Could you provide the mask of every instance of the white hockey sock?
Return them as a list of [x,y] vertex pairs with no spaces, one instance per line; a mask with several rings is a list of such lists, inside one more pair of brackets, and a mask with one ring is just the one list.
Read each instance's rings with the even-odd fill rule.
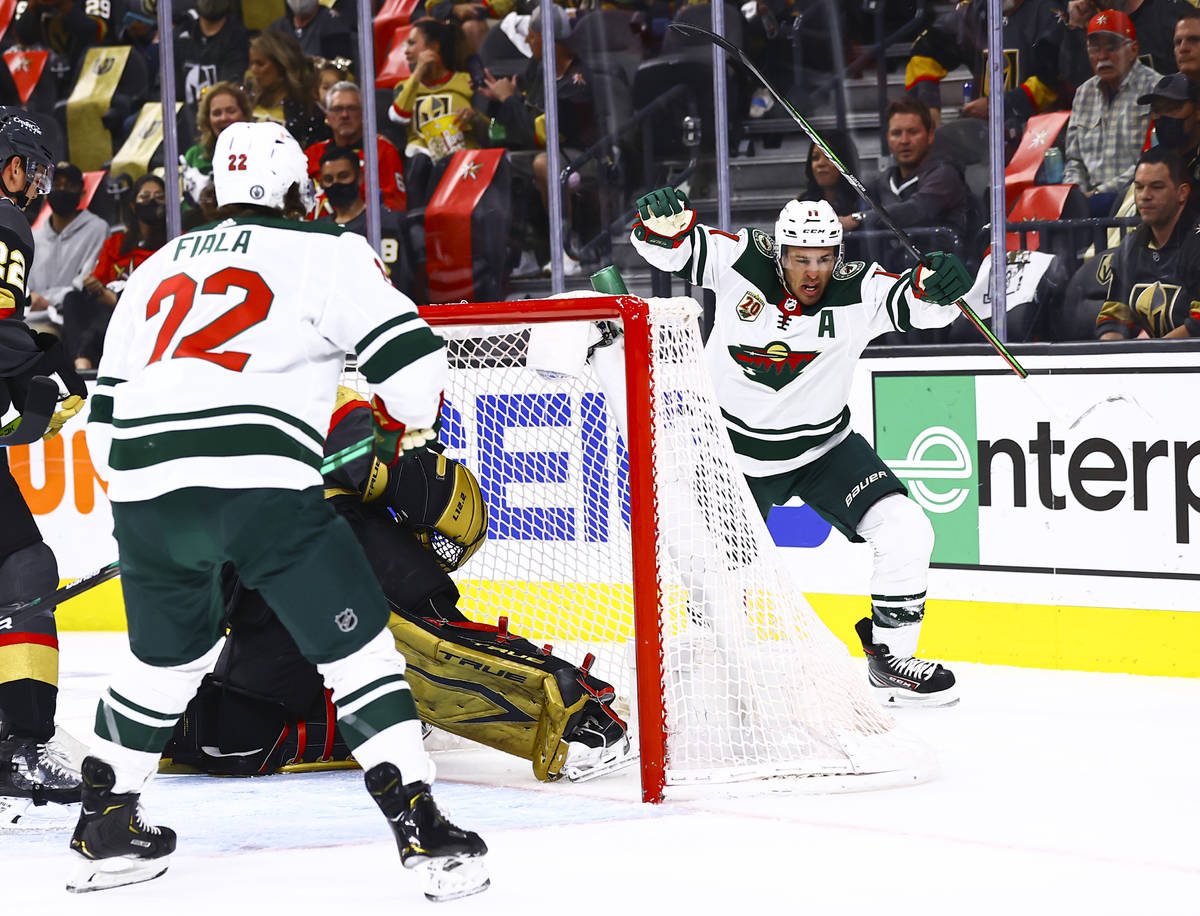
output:
[[112,765],[116,778],[114,793],[139,792],[156,769],[160,753],[204,676],[215,664],[224,643],[223,638],[200,658],[179,666],[159,667],[150,665],[135,658],[111,679],[97,706],[91,754]]
[[[871,506],[860,521],[857,531],[872,547],[875,560],[871,583],[874,614],[872,637],[875,642],[887,645],[890,653],[896,656],[910,656],[916,653],[923,616],[929,563],[934,541],[933,529],[921,508],[902,494],[889,494]],[[882,626],[878,619],[882,615],[891,626]]]
[[405,784],[416,781],[431,782],[434,770],[422,744],[420,724],[409,686],[404,677],[405,663],[389,630],[385,627],[361,649],[339,660],[316,666],[332,692],[341,733],[353,751],[356,759],[365,771],[386,760],[398,766]]

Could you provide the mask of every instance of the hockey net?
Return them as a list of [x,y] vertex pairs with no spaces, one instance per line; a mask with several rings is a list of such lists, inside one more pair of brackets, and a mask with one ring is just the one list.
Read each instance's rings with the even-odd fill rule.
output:
[[[864,667],[818,618],[786,570],[737,467],[703,359],[694,300],[647,300],[626,296],[433,306],[421,313],[447,340],[451,377],[443,411],[443,440],[449,453],[475,470],[490,512],[489,541],[456,575],[466,613],[484,623],[507,617],[512,630],[579,664],[592,655],[591,673],[613,684],[640,747],[643,798],[658,801],[665,786],[793,777],[854,777],[830,788],[870,788],[926,779],[933,764],[924,747],[901,734],[869,693]],[[542,345],[564,320],[590,322],[606,318],[623,326],[623,337],[568,373],[540,373],[528,365],[531,332]]]

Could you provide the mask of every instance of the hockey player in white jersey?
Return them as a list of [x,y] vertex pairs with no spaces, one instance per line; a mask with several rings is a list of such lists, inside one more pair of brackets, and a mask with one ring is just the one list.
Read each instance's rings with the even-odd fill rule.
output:
[[789,201],[779,215],[774,238],[754,228],[731,234],[699,223],[685,195],[667,187],[640,198],[632,233],[633,246],[649,263],[717,293],[714,327],[706,345],[706,358],[735,452],[763,516],[797,495],[853,541],[867,541],[873,547],[872,615],[855,626],[868,658],[868,677],[886,703],[946,706],[957,701],[954,674],[939,664],[915,658],[924,608],[928,567],[933,545],[932,525],[867,441],[851,429],[848,402],[855,363],[870,340],[885,332],[946,326],[960,313],[952,304],[971,287],[971,277],[956,256],[938,253],[929,256],[930,265],[896,275],[875,264],[843,260],[842,226],[828,202]]
[[433,774],[400,655],[386,626],[389,608],[361,548],[347,525],[323,499],[320,460],[345,353],[354,352],[373,393],[375,454],[388,471],[434,437],[447,370],[443,341],[421,320],[410,300],[391,286],[381,262],[361,237],[326,224],[299,221],[313,202],[306,158],[286,129],[266,122],[231,125],[219,138],[213,162],[221,221],[170,241],[132,274],[109,326],[88,428],[89,449],[112,502],[133,662],[113,677],[98,703],[91,754],[83,763],[82,811],[70,847],[85,861],[67,888],[78,893],[147,880],[162,874],[177,839],[173,830],[146,824],[138,800],[176,721],[221,650],[220,570],[225,562],[270,601],[305,656],[315,663],[332,693],[341,732],[365,772],[366,786],[390,822],[404,866],[422,871],[429,899],[451,899],[487,888],[481,837],[446,822],[429,792]]

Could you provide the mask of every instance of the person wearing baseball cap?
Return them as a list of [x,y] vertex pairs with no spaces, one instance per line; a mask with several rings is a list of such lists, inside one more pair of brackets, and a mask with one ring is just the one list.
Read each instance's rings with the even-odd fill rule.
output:
[[1137,60],[1138,47],[1135,28],[1127,15],[1119,10],[1105,10],[1092,17],[1087,28],[1087,51],[1094,75],[1083,83],[1076,92],[1067,128],[1065,183],[1076,184],[1089,199],[1091,215],[1106,216],[1114,201],[1130,182],[1149,127],[1150,113],[1148,104],[1140,103],[1139,98],[1152,92],[1160,75]]
[[81,286],[83,278],[90,274],[109,231],[106,221],[85,208],[81,209],[84,186],[83,174],[77,166],[68,162],[59,162],[55,167],[50,191],[47,196],[50,217],[33,230],[36,256],[27,278],[30,301],[30,322],[41,329],[57,331],[62,327],[61,308],[66,295]]
[[1149,104],[1153,120],[1156,143],[1179,154],[1183,163],[1187,182],[1192,189],[1185,206],[1191,216],[1200,215],[1200,87],[1180,72],[1162,78],[1151,93],[1139,96],[1138,105]]

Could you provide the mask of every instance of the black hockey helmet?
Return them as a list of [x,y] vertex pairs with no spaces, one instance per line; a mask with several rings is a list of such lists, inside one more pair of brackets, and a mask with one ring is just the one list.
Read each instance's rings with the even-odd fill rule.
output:
[[35,188],[34,197],[50,192],[54,166],[54,158],[46,144],[46,140],[40,126],[22,111],[10,109],[0,109],[0,170],[14,157],[20,157],[26,174],[26,185],[24,189],[11,190],[0,185],[0,189],[23,209],[31,199],[28,189]]

